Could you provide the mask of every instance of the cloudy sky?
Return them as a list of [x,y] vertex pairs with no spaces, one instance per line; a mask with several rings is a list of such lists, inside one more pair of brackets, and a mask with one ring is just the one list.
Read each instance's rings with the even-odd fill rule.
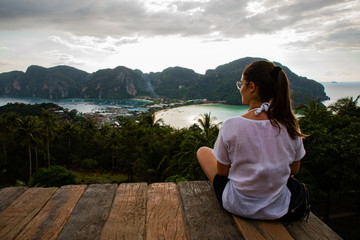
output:
[[360,81],[360,0],[354,0],[178,0],[0,0],[0,73],[15,70],[25,71],[29,65],[38,65],[48,67],[59,65],[69,65],[90,73],[105,68],[113,68],[120,65],[145,72],[160,71],[171,66],[179,66],[193,69],[202,75],[207,70],[243,57],[260,57],[279,62],[288,67],[297,74],[320,81]]

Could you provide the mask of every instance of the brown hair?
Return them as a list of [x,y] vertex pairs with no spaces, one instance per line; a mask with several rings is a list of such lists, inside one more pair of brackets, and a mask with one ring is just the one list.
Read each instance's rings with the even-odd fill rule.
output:
[[267,61],[256,61],[245,68],[243,75],[243,79],[248,83],[252,82],[256,84],[259,90],[259,97],[261,102],[269,102],[270,104],[268,116],[272,124],[273,125],[279,128],[279,133],[281,130],[279,123],[283,124],[292,138],[307,136],[300,132],[298,122],[293,112],[291,103],[289,82],[286,74],[280,67],[276,67],[274,63]]

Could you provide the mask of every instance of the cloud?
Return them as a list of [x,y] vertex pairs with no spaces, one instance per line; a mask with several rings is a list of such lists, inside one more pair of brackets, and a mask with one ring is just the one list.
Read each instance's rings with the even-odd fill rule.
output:
[[[101,1],[95,0],[0,0],[0,30],[47,29],[70,33],[74,36],[84,37],[92,37],[84,46],[89,47],[97,41],[112,42],[108,38],[119,40],[115,45],[124,44],[128,41],[133,42],[136,38],[143,37],[163,36],[198,37],[209,39],[243,38],[253,35],[274,35],[285,32],[293,32],[300,40],[288,43],[296,47],[319,48],[333,48],[350,46],[359,49],[360,7],[357,0],[318,0],[310,1],[296,0],[292,1],[270,0],[153,0],[105,0]],[[72,39],[68,42],[75,42],[78,40]],[[84,42],[84,38],[77,41]]]
[[329,70],[325,72],[324,75],[325,76],[339,76],[337,77],[346,76],[350,76],[351,74],[351,72],[345,71],[339,71]]
[[84,61],[80,60],[69,54],[62,53],[57,50],[52,50],[54,51],[47,51],[43,53],[46,53],[44,54],[49,56],[49,58],[53,59],[52,65],[62,65],[79,66],[83,66],[87,64]]
[[137,36],[133,38],[125,37],[116,39],[109,36],[102,38],[90,36],[78,36],[68,33],[63,36],[49,36],[49,40],[56,43],[60,44],[66,47],[70,50],[79,50],[85,52],[90,50],[93,51],[104,51],[113,53],[117,53],[122,45],[135,43],[138,42]]
[[326,76],[332,76],[336,74],[334,71],[330,70],[327,71],[323,74]]
[[4,59],[1,59],[0,57],[0,66],[8,66],[12,65],[12,63]]

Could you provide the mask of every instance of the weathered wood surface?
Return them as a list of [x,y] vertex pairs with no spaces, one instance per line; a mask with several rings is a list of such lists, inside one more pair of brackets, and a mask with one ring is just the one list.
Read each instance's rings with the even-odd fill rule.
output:
[[251,239],[264,240],[268,239],[275,240],[281,239],[282,240],[293,240],[292,236],[289,233],[284,226],[284,225],[279,222],[271,221],[261,221],[251,220],[243,218],[233,215],[233,218],[240,231],[246,239]]
[[26,191],[27,188],[25,187],[10,187],[6,188],[0,189],[0,212],[2,212],[9,204]]
[[10,188],[0,189],[0,206],[4,206],[0,214],[0,239],[89,239],[216,239],[286,239],[305,240],[326,239],[342,239],[312,213],[308,222],[295,222],[284,226],[280,222],[258,221],[233,216],[222,209],[218,203],[213,190],[209,182],[200,181],[198,182],[164,183],[147,184],[143,183],[109,184],[97,184],[86,186],[64,186],[60,188]]
[[79,185],[77,186],[64,186],[59,189],[46,204],[36,216],[31,221],[23,230],[17,237],[16,239],[20,240],[27,239],[41,239],[45,240],[56,239],[58,236],[76,204],[87,187],[83,185]]
[[53,194],[56,190],[56,188],[29,188],[19,197],[15,200],[6,208],[0,213],[0,239],[4,240],[9,239],[14,239],[20,232],[31,220],[42,208],[48,200]]
[[317,217],[312,213],[311,212],[308,222],[302,222],[302,221],[290,223],[289,225],[285,225],[290,234],[296,239],[299,240],[315,240],[319,239],[330,240],[335,240],[342,239],[339,235],[335,233],[332,229],[325,224]]
[[113,204],[112,205],[109,217],[104,226],[102,232],[100,239],[105,240],[128,239],[136,240],[140,240],[144,239],[145,235],[146,206],[146,197],[148,185],[145,183],[127,183],[125,184],[121,184],[117,189]]
[[116,184],[93,184],[88,187],[78,202],[64,227],[58,238],[59,239],[67,240],[88,239],[99,239],[101,231],[103,225],[107,219],[108,215],[115,193],[117,186]]
[[180,182],[178,184],[184,208],[184,210],[190,234],[192,240],[199,239],[199,240],[206,239],[245,239],[239,231],[234,222],[231,215],[220,207],[212,187],[209,182]]
[[188,231],[187,227],[185,223],[185,218],[183,213],[183,209],[177,185],[174,183],[154,183],[149,186],[147,194],[147,205],[146,228],[146,239],[164,239],[181,240],[185,240],[189,239]]

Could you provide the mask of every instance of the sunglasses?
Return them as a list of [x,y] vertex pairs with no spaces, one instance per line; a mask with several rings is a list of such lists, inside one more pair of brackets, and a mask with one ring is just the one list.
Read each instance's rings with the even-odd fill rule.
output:
[[242,85],[241,81],[237,81],[236,84],[237,88],[240,90],[242,86]]

